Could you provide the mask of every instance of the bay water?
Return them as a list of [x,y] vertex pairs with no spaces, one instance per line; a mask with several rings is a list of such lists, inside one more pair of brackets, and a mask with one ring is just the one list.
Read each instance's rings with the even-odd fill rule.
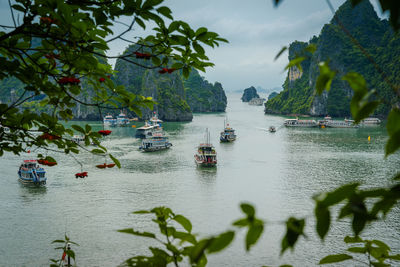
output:
[[[283,128],[284,116],[264,115],[262,106],[251,106],[240,101],[240,94],[228,94],[228,105],[226,113],[195,114],[192,123],[164,122],[163,126],[173,146],[170,150],[144,154],[138,150],[141,140],[134,138],[135,128],[112,128],[112,134],[104,139],[103,144],[121,161],[122,169],[96,169],[95,165],[104,163],[106,159],[83,152],[74,158],[68,155],[48,152],[59,162],[56,167],[46,167],[48,180],[46,187],[36,188],[24,186],[17,181],[18,167],[23,159],[35,158],[37,150],[22,156],[7,154],[0,159],[0,266],[48,266],[51,258],[60,257],[60,253],[51,242],[67,235],[81,246],[75,248],[78,266],[117,266],[130,257],[141,254],[149,254],[148,246],[158,246],[149,240],[117,232],[118,229],[131,228],[140,231],[158,231],[150,216],[131,214],[135,210],[150,209],[157,206],[169,206],[175,213],[185,215],[193,222],[193,231],[201,237],[206,237],[232,228],[231,223],[242,216],[239,206],[243,201],[255,205],[257,215],[266,221],[264,234],[258,244],[247,253],[244,244],[245,231],[239,231],[233,243],[224,252],[209,256],[209,266],[253,266],[289,264],[296,266],[315,266],[322,257],[330,254],[344,252],[346,247],[342,239],[350,230],[350,221],[334,221],[334,225],[323,243],[318,239],[314,227],[312,195],[351,182],[361,182],[364,188],[376,187],[391,184],[391,175],[400,170],[400,153],[384,158],[384,145],[388,138],[384,125],[354,129]],[[400,249],[400,210],[395,208],[382,222],[371,224],[363,234],[365,238],[379,238],[388,244],[398,253]],[[293,252],[288,251],[280,258],[280,241],[285,233],[284,221],[291,216],[306,218],[307,239],[301,238]],[[203,169],[196,167],[193,156],[199,143],[203,142],[206,128],[211,132],[211,140],[217,151],[218,166],[214,169]],[[232,143],[219,143],[219,133],[223,130],[225,118],[236,131],[238,139]],[[87,171],[90,176],[84,179],[75,179],[74,174],[82,170],[77,160],[83,164],[83,171]],[[95,131],[102,129],[101,122],[74,122],[82,125],[90,123]],[[277,127],[277,133],[267,132],[270,125]],[[135,123],[139,127],[144,123]]]

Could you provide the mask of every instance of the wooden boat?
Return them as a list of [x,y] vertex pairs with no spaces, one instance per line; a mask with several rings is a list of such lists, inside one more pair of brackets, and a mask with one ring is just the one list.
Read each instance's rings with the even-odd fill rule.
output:
[[226,123],[226,120],[224,123],[224,131],[220,133],[220,141],[223,142],[232,142],[236,140],[235,130],[234,129],[230,127],[229,123]]
[[195,161],[198,166],[205,167],[215,167],[217,163],[217,157],[216,159],[217,154],[214,147],[213,146],[210,142],[210,135],[207,129],[206,134],[206,141],[205,143],[201,143],[198,147],[197,153],[194,156]]

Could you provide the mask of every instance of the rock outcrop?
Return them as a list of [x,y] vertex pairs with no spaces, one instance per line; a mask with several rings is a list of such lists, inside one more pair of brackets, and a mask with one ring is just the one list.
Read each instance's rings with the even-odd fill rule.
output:
[[197,70],[193,69],[189,75],[188,79],[184,79],[184,84],[186,92],[186,100],[192,111],[193,112],[224,112],[226,108],[227,104],[227,98],[221,83],[217,82],[213,84],[209,83],[204,77],[201,77]]
[[[309,42],[293,42],[289,47],[289,61],[300,55],[306,58],[301,64],[301,70],[295,66],[289,68],[287,77],[283,86],[284,90],[279,95],[268,101],[265,105],[265,112],[276,114],[306,114],[316,116],[322,116],[327,115],[345,117],[350,116],[350,103],[352,96],[352,91],[347,82],[341,79],[344,74],[354,71],[363,75],[367,82],[368,88],[375,89],[379,95],[390,103],[396,98],[390,86],[382,80],[382,76],[343,30],[337,21],[340,22],[382,69],[392,84],[400,84],[400,66],[397,61],[400,49],[400,37],[394,34],[387,20],[380,20],[369,1],[365,0],[353,8],[350,0],[348,0],[338,9],[330,23],[323,26],[319,36],[311,38]],[[338,72],[331,85],[331,90],[320,95],[316,94],[316,81],[319,74],[318,62],[328,61],[331,69]],[[380,104],[374,115],[385,116],[391,106],[387,104]],[[315,45],[317,50],[312,54],[305,49],[311,44]]]
[[254,98],[260,98],[255,87],[253,86],[250,87],[244,90],[244,92],[241,98],[242,102],[248,102]]

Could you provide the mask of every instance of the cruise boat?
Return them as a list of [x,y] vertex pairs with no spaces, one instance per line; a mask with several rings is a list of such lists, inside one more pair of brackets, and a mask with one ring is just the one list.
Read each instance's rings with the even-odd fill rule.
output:
[[109,114],[107,115],[103,118],[103,124],[106,126],[116,126],[117,120],[112,117],[113,116]]
[[162,132],[153,132],[151,137],[146,138],[142,140],[142,145],[138,148],[141,150],[146,152],[150,152],[162,150],[170,148],[172,145],[164,135]]
[[197,166],[206,167],[215,167],[217,163],[217,157],[216,159],[217,154],[214,147],[213,146],[210,142],[210,135],[207,129],[206,134],[206,141],[205,143],[201,143],[198,147],[197,153],[194,156],[195,161],[197,165]]
[[297,119],[286,119],[284,123],[284,126],[291,127],[317,127],[318,125],[318,123],[314,120],[300,120],[296,118]]
[[374,118],[371,117],[367,118],[361,121],[361,124],[364,125],[379,125],[381,122],[381,120],[377,118]]
[[157,115],[154,115],[150,120],[150,122],[145,121],[145,125],[136,129],[135,137],[141,138],[145,138],[150,137],[153,135],[153,132],[158,132],[162,131],[161,121],[162,123],[163,121],[159,119],[158,119]]
[[224,131],[220,133],[220,141],[223,142],[232,142],[236,140],[235,130],[234,129],[230,127],[229,123],[226,123],[225,121]]
[[40,185],[45,185],[46,183],[47,178],[45,176],[45,170],[41,167],[39,165],[36,160],[24,160],[20,167],[18,171],[19,179],[19,181],[25,184]]
[[119,126],[127,126],[130,122],[129,117],[128,119],[127,115],[122,112],[117,116],[116,123],[116,125]]
[[334,120],[330,117],[328,116],[322,120],[318,121],[318,125],[322,128],[328,127],[331,128],[357,128],[359,127],[357,124],[356,125],[354,120],[345,119],[343,120]]

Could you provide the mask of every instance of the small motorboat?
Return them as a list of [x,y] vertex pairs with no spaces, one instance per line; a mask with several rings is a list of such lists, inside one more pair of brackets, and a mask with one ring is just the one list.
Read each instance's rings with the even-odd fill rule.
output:
[[276,132],[276,128],[274,126],[270,126],[268,130],[270,131],[268,132]]

